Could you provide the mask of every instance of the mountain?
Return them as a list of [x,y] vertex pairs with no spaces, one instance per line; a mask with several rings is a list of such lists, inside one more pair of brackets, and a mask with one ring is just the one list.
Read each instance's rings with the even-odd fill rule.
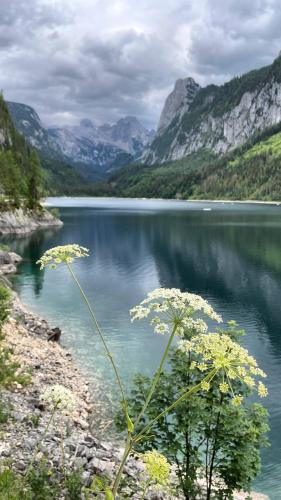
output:
[[149,131],[143,127],[135,117],[125,117],[113,125],[106,124],[101,126],[95,126],[90,119],[83,119],[78,126],[56,127],[48,128],[44,127],[38,115],[33,108],[24,104],[8,102],[9,109],[13,117],[16,127],[26,138],[29,143],[45,158],[63,161],[73,166],[84,176],[93,180],[99,179],[105,174],[131,162],[142,154],[143,150],[153,138],[153,131]]
[[281,122],[248,140],[245,144],[230,151],[223,155],[219,156],[207,150],[202,150],[191,154],[180,160],[156,165],[147,165],[141,164],[124,168],[115,173],[109,180],[106,191],[104,185],[100,194],[105,194],[113,196],[134,197],[147,197],[191,199],[267,200],[281,201]]
[[42,125],[38,114],[30,107],[22,104],[7,102],[4,104],[6,111],[7,118],[9,125],[9,135],[13,134],[15,145],[24,144],[27,150],[31,149],[28,145],[36,149],[40,156],[43,169],[43,185],[46,192],[50,194],[73,194],[73,186],[78,193],[82,193],[88,188],[87,184],[81,175],[69,164],[65,160],[60,150],[52,140],[48,132]]
[[17,130],[25,137],[29,144],[39,152],[46,155],[56,157],[60,154],[60,150],[55,143],[52,141],[47,129],[44,128],[38,115],[34,109],[24,104],[16,103],[7,101],[7,105]]
[[143,163],[154,164],[181,159],[192,153],[206,149],[221,155],[243,144],[253,136],[274,125],[281,121],[281,54],[270,65],[235,78],[221,86],[213,85],[201,87],[191,78],[177,81],[174,89],[167,99],[164,106],[155,138],[143,154]]
[[94,169],[99,172],[103,173],[107,173],[119,168],[121,166],[128,164],[141,155],[144,149],[153,138],[153,133],[144,128],[136,118],[128,116],[119,120],[116,124],[112,125],[106,124],[99,126],[95,126],[90,120],[86,119],[82,120],[78,126],[48,129],[49,135],[66,158],[74,164],[83,165],[89,168],[86,170],[90,173],[90,169]]

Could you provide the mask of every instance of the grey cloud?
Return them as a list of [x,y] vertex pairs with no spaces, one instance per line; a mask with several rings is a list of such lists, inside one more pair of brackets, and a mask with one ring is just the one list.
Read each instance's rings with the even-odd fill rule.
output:
[[44,28],[50,29],[67,24],[71,19],[71,8],[67,11],[57,4],[49,4],[43,3],[39,0],[1,0],[0,5],[1,10],[0,21],[0,49],[10,46],[11,47],[23,46],[33,40],[37,32]]
[[0,85],[8,99],[24,102],[35,107],[44,120],[52,124],[74,123],[84,117],[89,117],[95,122],[111,122],[125,115],[137,115],[146,124],[155,128],[163,101],[177,78],[192,76],[202,84],[220,83],[237,74],[270,63],[281,49],[281,8],[278,0],[257,0],[253,8],[252,0],[156,0],[139,0],[135,2],[128,0],[55,0],[0,0],[0,58],[1,62]]
[[257,0],[253,9],[252,1],[237,0],[213,0],[210,4],[204,24],[200,23],[194,28],[191,37],[190,59],[193,63],[193,67],[196,72],[202,75],[205,82],[210,74],[220,81],[222,77],[226,75],[232,76],[270,63],[280,50],[281,44],[281,34],[280,30],[281,18],[281,10],[279,0],[275,1],[268,0],[264,1]]

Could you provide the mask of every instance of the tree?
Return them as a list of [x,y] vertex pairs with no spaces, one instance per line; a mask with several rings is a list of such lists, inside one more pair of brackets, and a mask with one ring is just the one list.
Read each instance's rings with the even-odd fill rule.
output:
[[40,206],[41,188],[42,180],[42,176],[39,157],[36,152],[33,150],[31,151],[28,171],[27,178],[27,204],[28,208],[32,209],[36,209]]
[[[268,444],[264,434],[268,431],[267,412],[260,404],[243,404],[237,407],[231,403],[232,394],[227,390],[223,395],[218,386],[219,382],[213,380],[207,393],[202,392],[188,399],[175,409],[171,415],[164,417],[154,425],[149,440],[139,442],[139,450],[160,449],[170,461],[176,464],[180,489],[187,500],[192,500],[199,497],[209,500],[216,491],[216,499],[231,499],[235,488],[250,492],[252,481],[260,471],[260,446]],[[180,349],[174,349],[170,356],[170,371],[162,374],[159,385],[146,418],[141,421],[142,426],[155,417],[163,407],[168,407],[183,388],[196,385],[205,375],[197,369],[192,369],[193,357],[187,357]],[[129,403],[129,410],[132,417],[137,414],[142,406],[150,384],[149,378],[137,375]],[[246,396],[250,390],[241,382],[238,382],[239,394]],[[231,322],[227,334],[238,340],[239,332],[235,330]],[[120,414],[117,418],[117,426],[122,429],[124,425]]]
[[23,180],[19,166],[15,160],[12,151],[0,151],[0,161],[1,181],[1,185],[5,195],[9,198],[10,203],[16,208],[20,207],[21,201],[21,197],[23,193],[24,189],[24,184]]

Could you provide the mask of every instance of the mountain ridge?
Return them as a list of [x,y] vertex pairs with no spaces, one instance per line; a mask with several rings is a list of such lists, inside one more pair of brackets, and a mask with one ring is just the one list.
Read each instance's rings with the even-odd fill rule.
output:
[[114,174],[109,180],[106,191],[103,185],[103,194],[125,197],[135,197],[215,200],[242,200],[281,201],[281,122],[276,125],[263,131],[258,135],[251,137],[247,142],[223,155],[219,156],[207,150],[203,150],[189,155],[183,159],[156,165],[139,164],[135,166],[125,167]]
[[149,131],[139,123],[136,117],[129,116],[122,118],[116,123],[111,125],[107,124],[96,126],[87,118],[81,120],[80,125],[60,127],[44,127],[39,116],[33,108],[22,103],[7,102],[16,127],[25,137],[29,143],[45,157],[67,162],[76,168],[84,176],[93,179],[99,174],[104,174],[131,162],[142,154],[144,148],[153,137],[153,131]]
[[[155,138],[144,153],[142,159],[143,163],[152,164],[163,163],[183,158],[188,155],[204,149],[208,149],[220,155],[234,148],[242,145],[255,134],[280,122],[281,118],[281,56],[279,55],[271,65],[252,71],[231,80],[220,86],[212,84],[201,88],[194,80],[189,78],[177,81],[173,90],[166,99]],[[174,108],[169,107],[169,102],[175,102]],[[182,82],[188,82],[184,90]],[[181,84],[181,92],[178,91]]]

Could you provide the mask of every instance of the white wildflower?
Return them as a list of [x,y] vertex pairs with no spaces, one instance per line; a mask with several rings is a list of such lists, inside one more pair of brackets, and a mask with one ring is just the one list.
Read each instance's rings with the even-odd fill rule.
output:
[[50,386],[46,387],[41,396],[42,401],[48,404],[52,409],[56,408],[59,410],[65,410],[70,412],[74,410],[76,403],[74,395],[71,391],[62,385],[57,384]]
[[162,334],[164,334],[168,332],[169,330],[169,328],[167,324],[163,323],[160,323],[156,325],[154,329],[155,333]]
[[209,304],[200,296],[186,292],[182,292],[178,289],[174,288],[171,289],[160,288],[148,293],[148,297],[130,311],[132,317],[132,321],[146,318],[150,315],[153,316],[151,323],[154,327],[155,333],[168,333],[176,326],[176,335],[180,337],[184,336],[187,331],[190,335],[207,333],[207,324],[200,318],[195,319],[191,316],[200,312],[212,319],[218,322],[222,321],[221,317],[217,314]]
[[88,249],[77,244],[68,244],[70,245],[58,246],[50,249],[46,251],[43,255],[36,263],[40,265],[40,269],[43,269],[47,267],[54,269],[56,268],[58,264],[63,263],[68,264],[72,263],[75,259],[88,256],[90,251]]

